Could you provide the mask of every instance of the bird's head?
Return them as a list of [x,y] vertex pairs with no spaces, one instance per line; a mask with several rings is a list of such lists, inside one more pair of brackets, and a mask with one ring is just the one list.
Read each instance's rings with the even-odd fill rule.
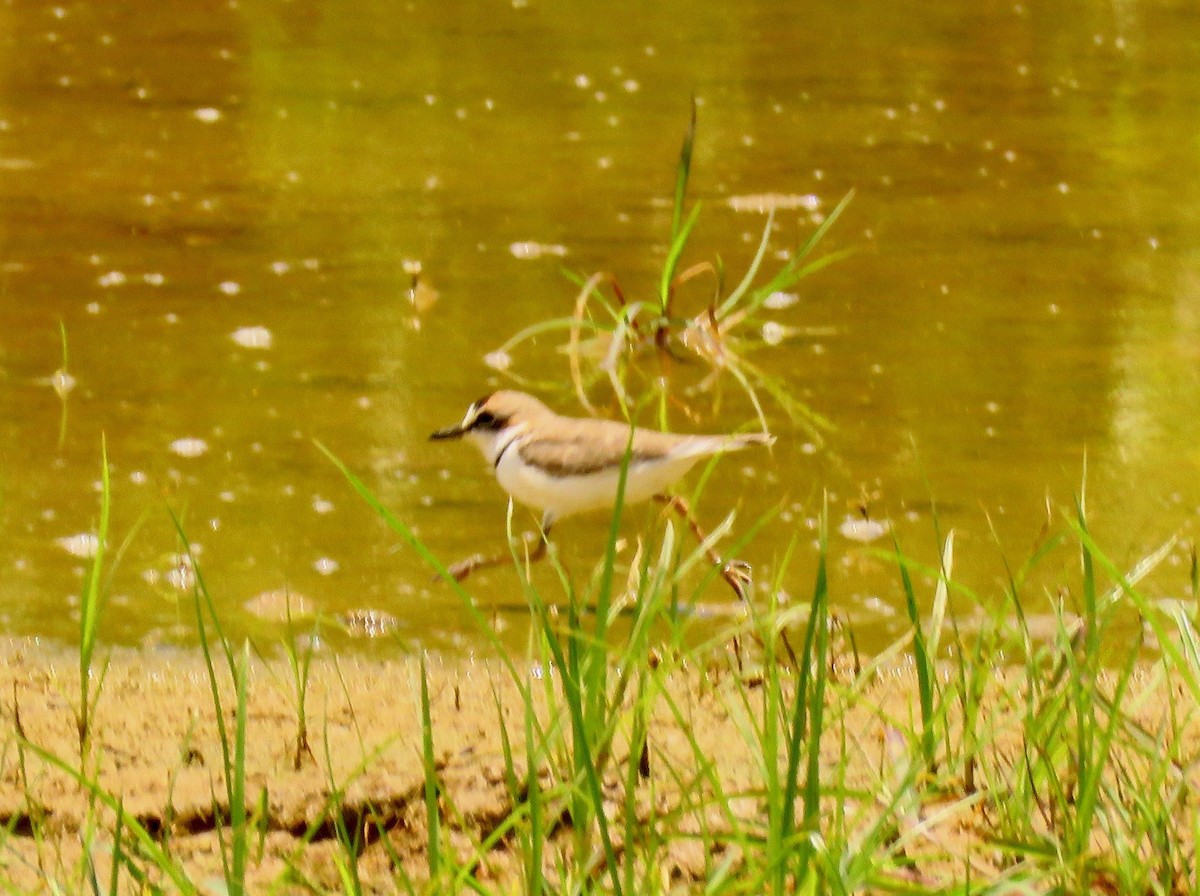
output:
[[472,403],[459,423],[436,431],[429,436],[430,440],[458,439],[467,436],[475,442],[488,460],[493,463],[506,446],[525,429],[529,422],[539,417],[552,416],[552,412],[539,400],[525,393],[512,390],[501,390],[483,397]]

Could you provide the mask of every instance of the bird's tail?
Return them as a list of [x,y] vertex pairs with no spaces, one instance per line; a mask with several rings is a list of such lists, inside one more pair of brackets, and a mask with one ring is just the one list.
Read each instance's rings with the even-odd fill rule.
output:
[[776,438],[768,433],[745,433],[747,434],[719,435],[696,438],[692,440],[690,447],[686,454],[692,456],[704,456],[739,450],[756,445],[771,446]]
[[776,440],[776,437],[766,432],[760,433],[751,433],[734,435],[729,437],[736,442],[736,447],[739,448],[757,445],[768,447],[772,446]]

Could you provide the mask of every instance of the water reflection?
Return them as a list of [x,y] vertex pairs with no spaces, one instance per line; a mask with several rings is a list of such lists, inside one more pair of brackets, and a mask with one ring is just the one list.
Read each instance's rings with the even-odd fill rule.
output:
[[[727,271],[745,270],[761,225],[754,197],[794,196],[780,245],[799,243],[813,229],[809,215],[855,188],[857,197],[827,244],[857,253],[777,299],[755,358],[838,428],[825,447],[786,429],[772,461],[721,464],[700,510],[714,521],[736,505],[742,526],[778,504],[781,520],[748,550],[766,582],[795,527],[809,546],[826,490],[834,523],[834,588],[868,644],[899,626],[895,570],[857,536],[885,525],[925,563],[937,560],[935,530],[958,529],[957,570],[981,592],[1002,579],[1001,551],[1019,564],[1044,524],[1080,488],[1085,452],[1095,525],[1119,562],[1131,562],[1176,530],[1191,538],[1198,504],[1192,410],[1200,397],[1195,263],[1197,11],[1176,5],[1137,1],[1076,7],[985,2],[946,10],[818,3],[799,16],[788,3],[617,5],[595,14],[530,3],[468,13],[430,4],[121,5],[45,3],[0,6],[0,586],[0,619],[7,631],[72,637],[71,605],[95,526],[101,433],[113,463],[116,538],[146,517],[115,574],[107,637],[132,643],[189,637],[188,568],[165,509],[179,513],[211,591],[235,631],[262,632],[246,601],[290,588],[327,613],[401,620],[387,631],[407,642],[460,643],[466,615],[356,499],[311,442],[318,438],[361,474],[391,508],[447,559],[500,543],[504,500],[476,458],[432,453],[422,439],[453,410],[515,374],[560,385],[546,397],[572,413],[554,337],[518,354],[491,354],[525,325],[568,313],[576,289],[560,272],[614,271],[631,296],[652,297],[666,248],[674,163],[691,93],[701,105],[693,187],[705,205],[690,261],[721,256]],[[594,560],[604,521],[579,519],[559,533],[565,559],[579,576]],[[717,414],[675,428],[738,427],[754,413],[729,387]],[[512,581],[495,572],[477,588],[482,605],[508,603]],[[793,595],[809,590],[811,548],[784,581]],[[1184,587],[1169,569],[1154,586],[1175,595]],[[631,534],[654,530],[650,514],[635,516]]]

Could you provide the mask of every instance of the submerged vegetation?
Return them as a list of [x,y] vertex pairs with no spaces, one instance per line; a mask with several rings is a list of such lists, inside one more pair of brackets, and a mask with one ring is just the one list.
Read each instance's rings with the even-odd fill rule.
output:
[[[732,378],[754,407],[763,430],[769,429],[762,396],[765,392],[794,422],[805,427],[815,440],[832,426],[825,417],[789,393],[783,384],[749,359],[750,350],[757,345],[783,342],[790,330],[760,316],[772,299],[793,289],[805,278],[847,254],[844,250],[813,258],[813,252],[847,206],[853,194],[844,196],[800,246],[784,251],[784,264],[764,278],[763,273],[775,226],[776,208],[768,202],[766,221],[752,261],[743,275],[731,287],[721,258],[680,268],[703,206],[698,202],[687,208],[687,188],[690,177],[696,125],[695,108],[684,139],[676,174],[670,239],[656,293],[652,298],[629,300],[613,272],[597,272],[587,277],[567,274],[580,287],[571,316],[541,321],[519,332],[488,356],[494,365],[510,373],[511,355],[528,341],[544,333],[565,330],[569,378],[579,402],[589,413],[598,413],[589,395],[596,383],[607,383],[619,407],[629,417],[631,406],[645,400],[657,403],[660,424],[665,428],[668,403],[685,406],[688,396],[717,396],[724,377]],[[706,372],[701,379],[682,390],[670,373],[681,362]],[[683,313],[681,291],[692,283],[704,302],[698,312]]]

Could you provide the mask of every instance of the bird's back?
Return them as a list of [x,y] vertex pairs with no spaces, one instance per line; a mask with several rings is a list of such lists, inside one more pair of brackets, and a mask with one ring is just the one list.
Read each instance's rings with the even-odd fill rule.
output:
[[628,448],[632,463],[671,459],[700,458],[757,444],[770,445],[775,439],[765,434],[717,435],[691,435],[667,433],[636,427],[630,445],[630,430],[626,424],[614,421],[563,417],[559,416],[554,427],[547,428],[535,439],[524,440],[520,448],[521,455],[528,462],[538,464],[552,474],[562,476],[581,475],[612,467],[619,467]]

